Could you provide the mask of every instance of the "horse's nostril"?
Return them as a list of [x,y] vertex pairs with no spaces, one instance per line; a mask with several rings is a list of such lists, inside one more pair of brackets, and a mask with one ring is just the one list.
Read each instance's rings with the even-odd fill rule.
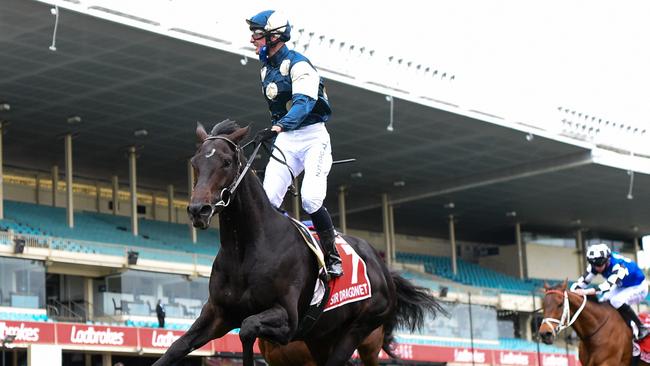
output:
[[206,205],[202,203],[198,203],[196,204],[192,204],[188,205],[187,210],[188,214],[195,216],[201,215]]
[[204,205],[200,208],[199,213],[199,215],[203,216],[207,216],[211,214],[212,212],[212,207],[209,205]]

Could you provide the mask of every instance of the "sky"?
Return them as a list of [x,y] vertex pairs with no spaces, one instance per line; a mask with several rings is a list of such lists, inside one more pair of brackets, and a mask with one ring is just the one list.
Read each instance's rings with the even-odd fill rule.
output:
[[609,121],[648,129],[644,139],[650,139],[650,105],[647,101],[650,82],[650,21],[650,1],[551,0],[543,1],[508,0],[443,0],[423,1],[405,0],[386,2],[362,0],[301,1],[277,0],[272,3],[259,0],[220,1],[210,0],[94,0],[83,2],[106,3],[115,8],[129,9],[146,17],[171,23],[186,22],[204,34],[227,33],[244,46],[248,44],[249,34],[244,19],[271,7],[287,14],[295,29],[304,28],[327,37],[375,50],[378,57],[396,56],[455,74],[453,102],[467,109],[474,109],[500,116],[514,122],[552,124],[570,116],[557,111],[561,107]]

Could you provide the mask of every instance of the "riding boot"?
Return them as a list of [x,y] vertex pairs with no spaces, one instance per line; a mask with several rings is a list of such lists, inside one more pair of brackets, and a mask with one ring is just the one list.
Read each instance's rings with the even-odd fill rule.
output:
[[328,274],[332,277],[339,277],[343,274],[343,270],[340,256],[336,248],[335,244],[335,240],[336,234],[333,228],[325,231],[317,231],[320,239],[321,245],[326,254],[325,259],[326,269]]
[[628,304],[624,304],[617,309],[625,321],[628,326],[632,327],[631,323],[634,323],[637,329],[638,333],[634,335],[636,340],[640,340],[648,335],[648,331],[644,325],[638,317],[632,308]]
[[325,254],[325,261],[327,273],[332,277],[338,277],[343,274],[343,270],[340,256],[336,248],[335,243],[336,234],[334,230],[330,215],[325,207],[321,206],[319,209],[310,215],[313,224],[319,236],[320,242]]

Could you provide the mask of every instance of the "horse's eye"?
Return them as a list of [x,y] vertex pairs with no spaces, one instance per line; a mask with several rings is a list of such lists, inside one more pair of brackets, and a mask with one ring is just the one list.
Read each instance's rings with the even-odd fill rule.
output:
[[223,162],[224,167],[229,167],[231,164],[231,160],[227,159],[224,159],[224,164]]

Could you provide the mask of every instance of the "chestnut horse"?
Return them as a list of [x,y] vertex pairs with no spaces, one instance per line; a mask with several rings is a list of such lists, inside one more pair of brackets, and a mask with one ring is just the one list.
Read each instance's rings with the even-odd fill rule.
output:
[[[300,341],[292,342],[285,346],[272,343],[266,340],[260,339],[258,344],[263,357],[270,366],[317,366],[316,362],[314,361],[308,348],[304,342]],[[384,343],[384,334],[383,327],[379,327],[372,332],[358,347],[358,353],[360,358],[365,366],[379,366],[379,354]]]
[[[545,283],[544,288],[545,292],[542,304],[544,318],[538,332],[544,344],[552,344],[555,337],[563,330],[571,326],[575,331],[580,339],[579,350],[579,358],[582,366],[624,366],[631,365],[633,360],[632,351],[632,332],[618,312],[608,303],[598,303],[596,296],[585,296],[574,293],[567,289],[567,281],[552,287]],[[644,362],[638,361],[638,365],[649,365]]]

